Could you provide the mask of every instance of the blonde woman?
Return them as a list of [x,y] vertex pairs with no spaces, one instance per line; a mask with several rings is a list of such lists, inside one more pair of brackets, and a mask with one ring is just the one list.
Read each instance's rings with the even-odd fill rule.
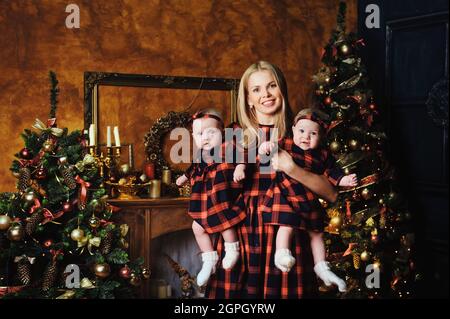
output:
[[[332,202],[336,200],[337,192],[324,176],[311,173],[296,165],[291,156],[285,151],[280,149],[270,162],[257,161],[253,164],[246,164],[244,186],[243,207],[247,218],[237,227],[241,250],[240,260],[233,269],[225,270],[220,268],[210,280],[206,292],[207,298],[300,298],[313,295],[316,290],[316,277],[314,273],[314,262],[311,252],[308,233],[298,230],[293,231],[290,250],[297,261],[290,272],[283,272],[275,266],[276,233],[279,226],[264,224],[260,207],[265,194],[275,174],[274,170],[267,169],[272,164],[273,169],[283,172],[300,182],[322,198]],[[268,140],[276,140],[289,134],[293,117],[288,100],[287,87],[283,74],[276,66],[264,61],[260,61],[250,66],[244,73],[241,79],[238,97],[238,119],[245,136],[243,143],[248,154],[256,154],[258,145]],[[223,258],[224,254],[223,240],[219,239],[217,243],[218,254]],[[329,269],[315,270],[325,272]]]

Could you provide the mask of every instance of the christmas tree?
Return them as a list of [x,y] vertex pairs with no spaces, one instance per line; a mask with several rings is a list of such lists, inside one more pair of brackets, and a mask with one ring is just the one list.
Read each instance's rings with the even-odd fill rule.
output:
[[37,119],[32,129],[25,129],[21,136],[25,143],[25,147],[17,153],[11,167],[12,174],[18,178],[17,192],[5,193],[0,194],[0,286],[9,287],[1,291],[0,297],[12,298],[129,298],[135,295],[134,287],[140,284],[142,278],[148,278],[149,270],[142,266],[142,259],[131,262],[126,249],[128,245],[126,238],[128,228],[127,224],[118,225],[111,219],[116,209],[106,203],[106,194],[95,158],[87,150],[86,136],[79,131],[69,133],[67,129],[58,128],[56,124],[56,114],[59,89],[55,73],[50,72],[51,87],[50,94],[50,116],[46,124]]
[[[387,160],[386,151],[387,138],[382,124],[381,109],[377,103],[369,86],[368,76],[360,55],[365,44],[354,33],[346,33],[345,26],[346,3],[341,2],[337,19],[337,26],[323,51],[322,58],[323,65],[313,79],[315,86],[315,97],[319,108],[329,116],[329,126],[327,136],[327,145],[346,174],[356,173],[360,182],[354,188],[340,188],[337,202],[333,204],[322,202],[327,211],[329,223],[325,237],[328,257],[335,271],[347,279],[348,291],[338,296],[344,298],[376,298],[411,297],[417,274],[413,257],[414,237],[411,220],[406,201],[402,198],[394,170]],[[334,297],[333,292],[322,287],[325,296]]]

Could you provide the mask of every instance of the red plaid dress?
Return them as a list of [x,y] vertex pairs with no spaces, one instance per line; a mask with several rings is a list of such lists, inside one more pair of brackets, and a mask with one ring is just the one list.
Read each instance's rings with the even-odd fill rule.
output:
[[209,233],[214,233],[221,232],[236,225],[245,218],[245,212],[240,210],[232,210],[233,206],[237,198],[242,192],[242,184],[233,182],[233,174],[235,165],[231,163],[209,163],[201,162],[199,163],[193,163],[186,172],[185,175],[190,179],[191,187],[191,193],[188,214]]
[[[278,225],[264,224],[261,208],[265,194],[269,188],[275,175],[275,172],[263,173],[259,169],[265,164],[257,162],[256,164],[247,164],[246,173],[246,179],[244,183],[244,195],[236,206],[244,208],[246,217],[243,222],[237,226],[241,250],[241,257],[237,264],[230,270],[225,270],[221,267],[217,267],[216,274],[211,277],[206,290],[206,297],[214,299],[259,298],[296,298],[312,297],[317,290],[316,276],[313,271],[313,259],[310,247],[309,237],[307,233],[295,228],[291,249],[293,255],[296,259],[296,263],[288,273],[282,273],[274,264],[275,242]],[[223,239],[219,236],[215,244],[219,255],[223,259],[224,253]],[[261,126],[268,140],[271,126]]]
[[[318,201],[318,197],[301,183],[282,172],[277,172],[265,196],[262,207],[264,223],[288,225],[312,231],[322,232],[324,228],[325,211]],[[294,162],[299,166],[318,175],[326,175],[331,183],[336,186],[344,175],[342,169],[337,165],[333,156],[326,149],[303,150],[295,144],[291,138],[285,138],[280,140],[278,144],[279,148],[286,150],[293,158]]]

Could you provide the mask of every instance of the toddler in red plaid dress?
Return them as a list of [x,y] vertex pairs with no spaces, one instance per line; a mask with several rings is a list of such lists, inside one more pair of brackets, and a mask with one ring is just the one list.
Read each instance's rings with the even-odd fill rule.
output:
[[220,113],[213,109],[206,109],[193,114],[192,129],[193,139],[199,154],[186,172],[175,181],[179,187],[190,180],[191,186],[191,195],[188,214],[194,219],[192,226],[194,235],[202,253],[202,267],[197,276],[197,284],[201,286],[206,284],[211,275],[215,273],[217,263],[219,259],[218,253],[214,250],[212,241],[209,234],[220,233],[225,242],[225,255],[221,262],[224,269],[230,269],[235,265],[240,256],[238,235],[234,226],[242,221],[245,217],[245,212],[238,209],[233,209],[234,202],[242,190],[242,184],[232,181],[236,166],[232,163],[225,163],[221,154],[219,158],[214,155],[223,153],[224,146],[222,136],[224,126]]
[[[319,174],[325,174],[333,185],[349,187],[357,185],[357,174],[344,175],[343,171],[338,167],[333,157],[325,150],[320,147],[321,138],[325,135],[327,125],[324,120],[328,116],[317,110],[308,108],[300,111],[294,119],[293,130],[293,139],[285,139],[279,143],[293,156],[296,163]],[[335,283],[341,291],[345,291],[345,282],[330,271],[329,265],[325,260],[325,248],[323,238],[323,215],[319,213],[320,209],[316,195],[311,199],[311,193],[298,182],[285,178],[279,188],[289,189],[292,196],[288,196],[287,201],[295,201],[292,206],[282,204],[283,200],[275,200],[271,197],[269,206],[276,202],[279,207],[288,207],[287,212],[293,207],[292,213],[299,213],[299,224],[308,230],[315,265],[314,269],[320,278],[328,285]],[[293,228],[289,226],[280,226],[277,232],[276,239],[275,266],[284,272],[288,272],[295,263],[295,259],[292,255],[290,250]],[[269,154],[275,149],[275,143],[269,141],[261,144],[258,150],[259,154]],[[272,192],[270,197],[281,196],[282,191]]]

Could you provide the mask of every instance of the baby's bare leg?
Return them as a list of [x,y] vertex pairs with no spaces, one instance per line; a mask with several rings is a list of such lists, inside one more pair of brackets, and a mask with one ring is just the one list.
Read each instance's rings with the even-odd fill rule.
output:
[[237,232],[235,228],[230,228],[223,231],[222,235],[224,239],[225,255],[222,261],[222,265],[224,269],[231,269],[237,262],[239,258],[240,253],[239,252],[239,244]]
[[314,260],[314,264],[318,264],[317,263],[325,260],[326,255],[325,251],[325,247],[323,239],[323,233],[321,232],[315,232],[309,231],[310,240],[311,244],[311,248]]
[[192,229],[196,240],[202,252],[209,252],[214,250],[213,247],[212,241],[209,235],[204,229],[201,225],[194,221],[192,224]]
[[295,263],[295,259],[292,255],[290,250],[293,233],[293,228],[285,226],[280,226],[277,232],[276,241],[276,248],[274,260],[275,266],[284,272],[289,272],[291,268]]

